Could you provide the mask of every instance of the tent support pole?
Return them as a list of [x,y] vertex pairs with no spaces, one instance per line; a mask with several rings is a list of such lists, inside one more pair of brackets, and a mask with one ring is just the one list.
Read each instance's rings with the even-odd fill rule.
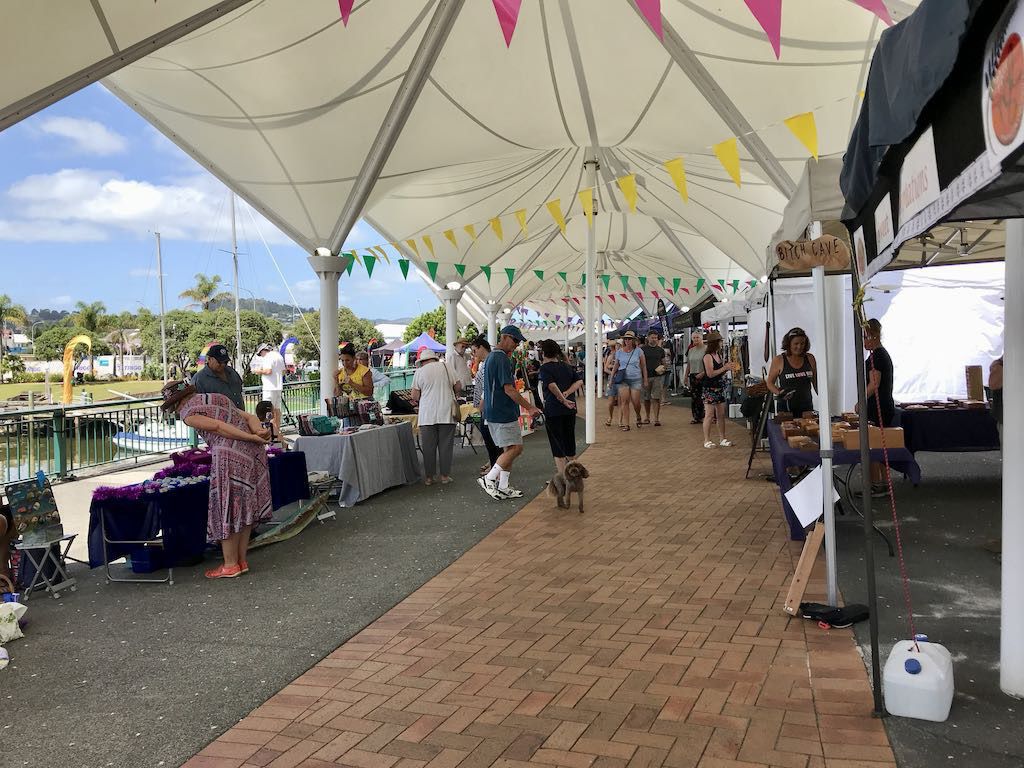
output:
[[[834,606],[838,605],[835,517],[833,496],[834,486],[832,455],[831,407],[828,387],[829,355],[828,344],[818,347],[817,364],[820,432],[821,472],[823,495],[823,510],[825,530],[826,580],[827,603]],[[812,272],[817,313],[818,338],[828,341],[828,332],[824,266],[815,266]],[[821,223],[815,220],[808,228],[808,237],[812,240],[821,236]]]
[[329,246],[334,253],[339,251],[359,218],[386,163],[412,111],[463,5],[464,0],[438,0],[438,4],[377,134],[367,153],[358,175],[329,239]]
[[[864,537],[863,545],[866,575],[867,604],[869,613],[870,658],[873,699],[873,714],[877,717],[885,716],[882,696],[881,667],[879,644],[879,623],[877,611],[877,592],[874,553],[872,497],[869,492],[864,492],[861,499]],[[867,417],[865,363],[861,321],[858,308],[853,306],[853,330],[855,350],[858,402],[860,406],[859,421],[861,488],[865,491],[870,487],[870,457],[869,434]],[[851,284],[853,296],[858,296],[861,286],[855,256],[851,256]]]
[[587,230],[587,245],[585,265],[585,342],[586,346],[585,359],[585,421],[586,443],[590,445],[596,443],[596,427],[598,390],[597,385],[597,372],[601,363],[600,352],[595,336],[595,271],[596,249],[597,203],[596,191],[598,163],[595,156],[584,161],[584,170],[588,186],[595,191],[593,198],[593,212]]
[[464,290],[456,289],[443,289],[437,293],[445,309],[446,333],[445,343],[446,347],[446,357],[451,357],[454,353],[454,345],[458,337],[458,305],[464,294]]
[[1003,692],[1016,697],[1024,696],[1024,603],[1024,591],[1020,588],[1024,575],[1024,474],[1018,470],[1024,465],[1024,403],[1019,396],[1019,383],[1024,377],[1024,302],[1016,291],[1024,282],[1024,220],[1018,218],[1006,221],[1005,284],[1014,288],[1005,292],[1004,323],[1004,381],[1017,388],[1004,402],[1004,426],[1001,434],[1003,478],[1002,517],[1002,581],[1000,651],[1000,687]]
[[320,255],[325,249],[318,249],[318,253],[308,258],[308,262],[320,279],[320,400],[319,409],[322,414],[326,414],[326,401],[334,396],[334,389],[338,371],[338,336],[339,282],[341,274],[345,271],[352,260],[352,256]]

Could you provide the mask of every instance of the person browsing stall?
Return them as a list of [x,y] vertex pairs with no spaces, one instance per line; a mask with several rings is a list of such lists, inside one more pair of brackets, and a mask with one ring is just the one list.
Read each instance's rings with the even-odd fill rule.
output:
[[369,353],[365,351],[361,351],[356,354],[356,363],[365,367],[370,371],[371,375],[372,384],[374,388],[390,386],[391,380],[387,375],[379,371],[371,366]]
[[[481,414],[484,409],[484,395],[486,387],[485,373],[486,361],[491,353],[491,347],[485,335],[479,335],[472,343],[472,350],[476,365],[473,393],[473,405]],[[485,420],[481,419],[479,427],[488,453],[488,463],[480,469],[481,474],[489,472],[501,454],[501,450],[495,444]]]
[[790,412],[795,417],[801,417],[805,412],[813,411],[812,390],[817,391],[817,379],[816,360],[810,352],[810,344],[808,336],[802,328],[794,327],[785,334],[781,342],[782,353],[773,357],[765,383],[768,388],[777,398],[780,410]]
[[217,393],[201,394],[192,386],[183,381],[167,383],[162,390],[164,401],[160,407],[166,413],[174,413],[200,434],[212,451],[207,529],[207,542],[220,542],[224,563],[204,573],[208,579],[233,578],[248,572],[247,551],[252,532],[258,523],[271,519],[272,504],[270,479],[265,446],[271,432],[263,427],[256,416],[236,408],[228,397]]
[[243,382],[241,377],[234,368],[229,365],[230,354],[227,348],[222,344],[213,344],[206,353],[206,365],[193,375],[191,384],[199,394],[220,394],[226,396],[236,408],[244,411]]
[[445,351],[445,359],[457,382],[464,388],[471,386],[473,383],[473,375],[470,370],[466,356],[466,352],[472,340],[470,339],[458,339]]
[[425,474],[425,485],[433,485],[439,464],[440,473],[436,480],[443,484],[451,483],[451,469],[456,426],[453,412],[456,406],[456,397],[462,387],[461,383],[456,381],[447,363],[439,361],[437,354],[429,349],[424,349],[419,356],[419,364],[413,379],[411,393],[413,401],[418,403],[418,427],[420,433]]
[[694,331],[691,335],[691,343],[686,352],[686,360],[684,374],[690,389],[691,399],[691,426],[703,422],[705,412],[701,386],[704,378],[703,357],[706,351],[703,335],[700,331]]
[[625,432],[630,430],[629,406],[631,402],[636,416],[636,424],[638,429],[642,427],[641,408],[641,392],[647,387],[648,381],[647,369],[644,354],[637,344],[636,334],[631,330],[625,332],[621,338],[623,347],[614,354],[614,364],[611,376],[613,385],[619,372],[623,372],[623,377],[616,386],[618,395],[620,429]]
[[350,342],[340,349],[340,362],[335,391],[335,396],[346,396],[358,398],[372,397],[373,392],[373,383],[371,371],[368,367],[357,362],[355,348]]
[[733,444],[725,437],[726,401],[724,390],[726,374],[736,370],[734,365],[725,361],[722,355],[723,338],[719,332],[713,331],[708,334],[703,358],[704,376],[702,384],[702,391],[705,407],[705,415],[703,423],[704,448],[714,448],[716,444],[710,438],[711,423],[716,420],[719,436],[718,446],[729,447]]
[[893,395],[893,379],[894,369],[892,359],[882,344],[882,325],[877,319],[869,319],[865,325],[863,331],[864,348],[869,354],[865,364],[867,417],[870,422],[882,428],[892,426],[895,418],[895,405]]
[[522,454],[523,442],[519,419],[521,408],[529,416],[536,416],[542,412],[518,392],[510,356],[525,339],[518,327],[510,325],[501,329],[498,344],[488,357],[485,366],[484,417],[493,440],[503,452],[487,474],[478,481],[480,485],[493,499],[520,499],[524,494],[510,485],[510,474],[514,461]]

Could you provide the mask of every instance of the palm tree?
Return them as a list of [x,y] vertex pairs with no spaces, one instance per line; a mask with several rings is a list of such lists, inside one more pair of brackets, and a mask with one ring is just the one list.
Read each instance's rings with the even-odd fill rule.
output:
[[208,311],[214,302],[230,299],[232,295],[226,292],[218,291],[222,278],[218,275],[208,276],[202,273],[198,273],[194,276],[195,286],[179,294],[179,298],[192,299],[191,303],[187,304],[188,308],[198,307],[203,311]]
[[[90,336],[95,337],[106,328],[108,321],[105,304],[99,301],[88,303],[80,301],[76,303],[76,311],[72,317],[75,324],[88,332]],[[94,357],[90,352],[90,375],[95,375]]]
[[117,315],[109,316],[107,325],[110,331],[105,340],[116,346],[119,357],[119,367],[122,378],[124,375],[124,356],[126,347],[131,354],[134,331],[139,327],[136,318],[131,312],[124,311]]
[[4,294],[0,294],[0,369],[2,369],[4,349],[5,345],[4,334],[7,322],[14,324],[25,324],[28,318],[28,314],[24,307],[14,303],[8,295]]

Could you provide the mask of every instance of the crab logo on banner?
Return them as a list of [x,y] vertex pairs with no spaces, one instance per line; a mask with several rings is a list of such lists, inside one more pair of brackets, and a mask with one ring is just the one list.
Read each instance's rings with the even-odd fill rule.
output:
[[1024,142],[1022,119],[1024,115],[1024,29],[1024,11],[1019,2],[1011,2],[1007,7],[988,40],[983,61],[982,86],[982,109],[987,146],[991,155],[1001,160]]
[[879,205],[876,209],[874,214],[877,251],[881,252],[893,242],[895,238],[892,216],[891,198],[890,194],[886,194]]

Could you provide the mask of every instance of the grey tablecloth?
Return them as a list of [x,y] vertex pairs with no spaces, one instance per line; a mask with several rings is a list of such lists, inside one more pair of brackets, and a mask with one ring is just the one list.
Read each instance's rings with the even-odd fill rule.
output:
[[392,487],[414,483],[422,477],[420,460],[417,454],[411,425],[407,422],[378,428],[349,435],[334,435],[315,437],[299,437],[295,442],[295,450],[305,452],[308,471],[327,471],[342,481],[340,505],[349,506]]

